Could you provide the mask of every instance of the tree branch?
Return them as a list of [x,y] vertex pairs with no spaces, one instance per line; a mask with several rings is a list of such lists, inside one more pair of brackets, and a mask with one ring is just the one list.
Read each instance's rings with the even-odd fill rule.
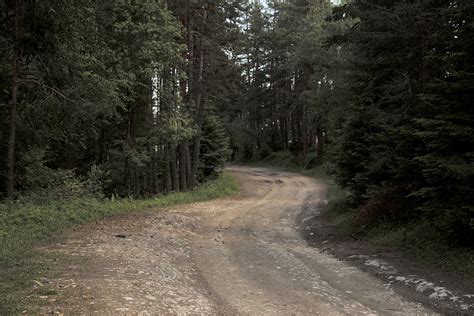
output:
[[41,82],[42,81],[31,79],[19,79],[18,83],[21,85],[30,83],[38,85],[43,87],[49,90],[55,94],[72,103],[75,103],[75,101],[65,96],[64,93],[55,87],[48,86]]

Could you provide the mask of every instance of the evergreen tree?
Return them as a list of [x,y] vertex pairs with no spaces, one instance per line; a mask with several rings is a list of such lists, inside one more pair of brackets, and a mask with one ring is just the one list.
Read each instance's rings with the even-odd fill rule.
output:
[[471,78],[472,58],[468,52],[472,44],[467,34],[472,30],[469,15],[472,10],[472,4],[442,2],[433,0],[420,2],[400,1],[354,1],[352,12],[360,21],[355,29],[347,35],[347,39],[354,48],[354,95],[351,112],[341,139],[337,162],[341,182],[352,189],[356,201],[362,204],[361,217],[370,212],[369,220],[388,218],[395,220],[410,220],[420,218],[435,224],[444,235],[456,242],[463,243],[472,238],[472,193],[472,154],[472,112],[469,105],[472,98]]
[[[79,176],[86,176],[92,166],[98,166],[107,193],[137,196],[175,189],[185,190],[191,171],[186,167],[187,175],[179,172],[182,166],[192,164],[183,142],[200,137],[201,103],[205,102],[203,79],[207,74],[203,69],[209,65],[204,58],[193,59],[193,76],[198,79],[192,89],[187,89],[193,97],[193,105],[185,106],[189,101],[185,86],[185,64],[182,59],[188,39],[179,23],[180,17],[175,18],[162,1],[147,1],[143,3],[106,3],[91,1],[63,4],[47,1],[42,2],[15,0],[2,3],[2,23],[0,31],[5,48],[1,50],[2,58],[2,90],[0,94],[3,114],[0,123],[2,127],[2,158],[6,161],[0,175],[6,184],[2,191],[33,189],[26,173],[34,166],[52,171],[73,170]],[[232,5],[223,2],[217,7],[212,3],[196,3],[193,10],[197,22],[202,22],[192,34],[195,40],[197,55],[222,48],[209,46],[217,29],[228,22],[228,16],[235,16],[237,4]],[[209,40],[202,39],[196,34],[208,32]],[[209,12],[209,18],[202,18],[204,12]],[[181,175],[186,177],[179,184]]]

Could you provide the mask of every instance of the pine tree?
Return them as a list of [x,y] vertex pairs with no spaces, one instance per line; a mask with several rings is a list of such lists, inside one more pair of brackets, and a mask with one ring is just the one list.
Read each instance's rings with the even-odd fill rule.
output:
[[394,220],[411,220],[422,219],[432,223],[438,228],[440,233],[455,242],[464,243],[472,236],[472,184],[472,136],[472,112],[469,105],[472,100],[471,76],[472,68],[472,57],[468,52],[472,44],[467,35],[471,30],[469,14],[472,10],[472,4],[439,2],[434,0],[421,2],[399,1],[354,1],[351,13],[360,20],[356,28],[345,37],[354,49],[354,97],[352,101],[352,110],[348,116],[346,127],[342,134],[337,161],[341,183],[350,187],[357,202],[362,204],[361,213],[372,212],[372,220],[387,218]]

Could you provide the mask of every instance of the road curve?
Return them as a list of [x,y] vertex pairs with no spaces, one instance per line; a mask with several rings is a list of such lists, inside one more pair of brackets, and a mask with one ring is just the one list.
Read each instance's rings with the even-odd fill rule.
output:
[[358,270],[313,247],[309,247],[301,237],[298,231],[305,228],[296,226],[296,217],[304,204],[312,204],[316,210],[325,200],[325,185],[310,178],[291,173],[243,167],[230,168],[242,185],[242,195],[231,203],[223,201],[208,209],[203,209],[203,215],[207,216],[206,225],[200,228],[200,238],[193,240],[192,255],[205,279],[220,299],[228,304],[232,311],[240,314],[259,315],[361,315],[389,314],[412,315],[431,313],[418,304],[405,301],[391,290],[386,289],[381,281]]
[[114,218],[88,225],[60,236],[55,242],[43,249],[54,256],[55,273],[44,278],[56,294],[41,298],[46,301],[39,307],[31,306],[32,310],[39,308],[40,313],[150,315],[160,314],[285,315],[425,315],[434,313],[417,303],[407,301],[395,293],[378,279],[314,247],[309,247],[299,234],[304,227],[298,227],[296,219],[304,205],[317,209],[324,201],[326,192],[324,184],[308,177],[262,168],[232,167],[228,170],[233,173],[241,185],[241,193],[235,197],[177,207],[162,212]]

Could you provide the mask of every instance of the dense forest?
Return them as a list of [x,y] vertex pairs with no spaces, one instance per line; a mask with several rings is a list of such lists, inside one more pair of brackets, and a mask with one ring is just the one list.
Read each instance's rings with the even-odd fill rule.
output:
[[458,245],[474,246],[474,66],[474,2],[465,0],[356,0],[335,4],[328,0],[247,1],[243,0],[102,1],[2,0],[0,4],[0,160],[0,192],[5,200],[35,193],[62,197],[77,194],[91,194],[98,198],[123,197],[145,197],[175,191],[186,191],[218,175],[226,161],[248,161],[261,159],[277,151],[290,151],[296,164],[306,167],[324,163],[340,184],[350,193],[347,203],[354,212],[355,225],[360,228],[382,221],[406,223],[421,221],[432,228],[444,239]]

